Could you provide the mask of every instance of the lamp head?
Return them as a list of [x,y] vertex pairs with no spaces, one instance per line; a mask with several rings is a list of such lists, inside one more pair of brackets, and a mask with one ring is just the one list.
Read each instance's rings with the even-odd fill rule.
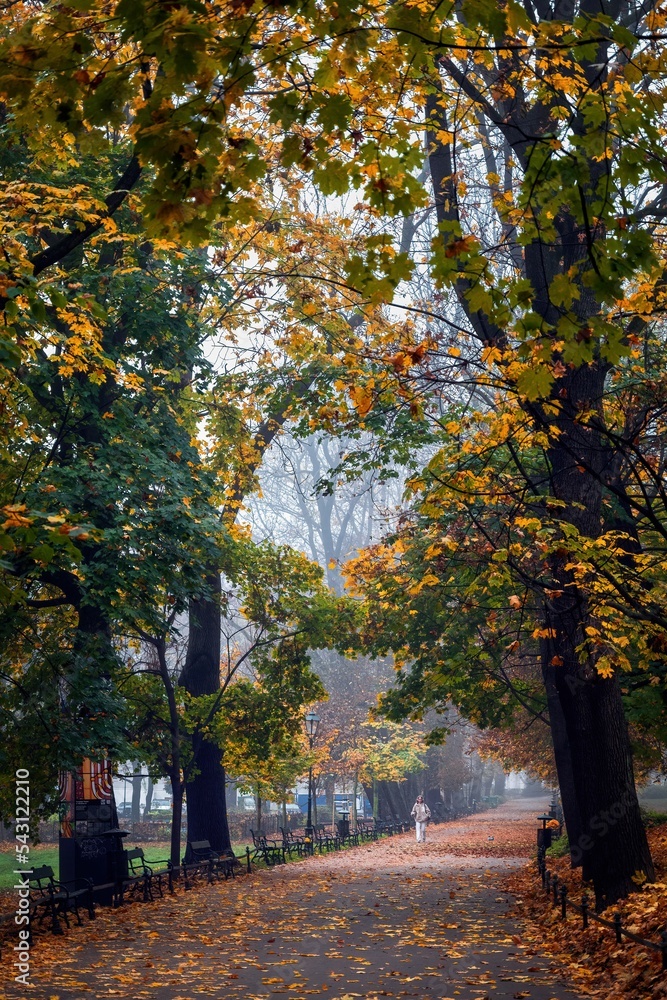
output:
[[314,738],[317,732],[318,726],[320,721],[320,717],[315,712],[311,711],[305,715],[305,724],[307,735],[312,738]]

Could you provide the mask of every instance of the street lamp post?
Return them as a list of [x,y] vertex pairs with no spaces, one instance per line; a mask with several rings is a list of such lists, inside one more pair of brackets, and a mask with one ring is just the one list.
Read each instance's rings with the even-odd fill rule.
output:
[[[314,832],[312,822],[313,777],[312,761],[309,768],[308,793],[308,802],[307,823],[305,833],[306,837],[310,839],[310,851],[312,854],[313,846],[313,836]],[[320,720],[319,716],[315,712],[311,711],[305,715],[305,728],[309,743],[309,749],[312,751]]]

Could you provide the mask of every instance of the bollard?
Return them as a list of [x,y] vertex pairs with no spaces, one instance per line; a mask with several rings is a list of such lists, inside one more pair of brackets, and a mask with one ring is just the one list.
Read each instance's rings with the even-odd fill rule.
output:
[[582,896],[582,913],[583,927],[584,929],[588,927],[588,908],[589,904],[588,897],[585,892]]
[[250,874],[251,872],[251,867],[250,850],[249,846],[246,846],[246,861],[247,873]]
[[561,912],[561,916],[564,921],[567,915],[567,886],[564,884],[562,884],[560,890]]
[[552,886],[553,884],[553,905],[556,906],[558,902],[558,891],[559,877],[555,874],[553,877]]

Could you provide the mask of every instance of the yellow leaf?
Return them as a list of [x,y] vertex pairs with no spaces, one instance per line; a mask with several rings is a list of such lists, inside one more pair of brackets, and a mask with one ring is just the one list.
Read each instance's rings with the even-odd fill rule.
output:
[[368,413],[371,408],[373,400],[371,391],[365,386],[353,386],[350,390],[350,396],[360,415],[363,416]]

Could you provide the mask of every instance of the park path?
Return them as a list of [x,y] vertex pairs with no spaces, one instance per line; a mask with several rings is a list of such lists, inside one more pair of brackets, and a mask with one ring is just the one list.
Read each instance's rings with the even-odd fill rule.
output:
[[33,951],[29,989],[0,980],[0,996],[79,1000],[86,997],[167,1000],[193,1000],[197,997],[306,1000],[313,995],[335,1000],[411,997],[438,1000],[577,1000],[560,970],[521,941],[519,926],[507,915],[511,900],[501,885],[509,868],[524,864],[534,841],[535,817],[546,801],[534,799],[510,804],[467,820],[431,826],[427,845],[416,845],[410,833],[346,851],[256,873],[253,877],[204,887],[151,903],[129,905],[121,910],[101,912],[96,923],[73,929],[65,938],[43,937]]

